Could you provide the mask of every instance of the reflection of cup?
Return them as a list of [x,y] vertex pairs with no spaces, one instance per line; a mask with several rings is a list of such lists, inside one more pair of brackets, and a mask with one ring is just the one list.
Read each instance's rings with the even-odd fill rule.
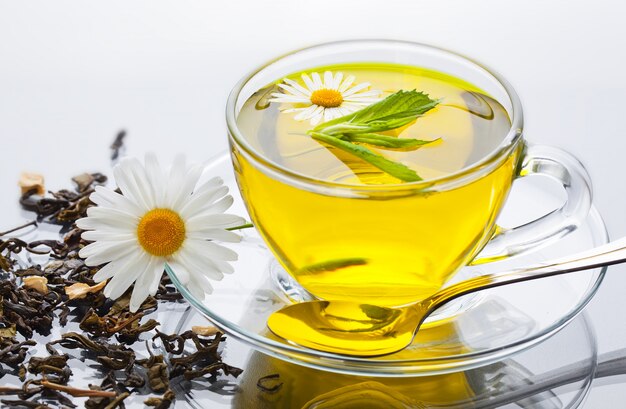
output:
[[[240,389],[232,404],[233,408],[261,409],[266,408],[337,409],[357,409],[368,408],[375,409],[402,408],[445,407],[449,404],[470,401],[476,396],[464,371],[430,376],[408,377],[390,377],[358,376],[321,371],[271,357],[255,351],[250,357],[239,384]],[[438,357],[437,343],[457,338],[455,324],[439,321],[438,325],[433,325],[420,332],[420,341],[432,348],[424,348],[417,352],[424,359]],[[468,351],[463,344],[457,342],[448,352],[461,354]],[[278,377],[264,382],[264,377],[278,373]],[[268,391],[259,385],[276,389]]]
[[[255,226],[283,266],[303,287],[319,298],[356,301],[380,305],[404,305],[423,298],[437,291],[455,272],[474,259],[482,249],[484,254],[476,262],[486,262],[534,248],[571,231],[584,219],[590,207],[590,185],[584,168],[568,154],[552,148],[527,145],[522,136],[523,120],[519,98],[507,81],[480,65],[457,54],[420,44],[392,41],[346,41],[317,46],[292,53],[271,62],[244,79],[234,88],[227,105],[227,117],[233,162],[241,192]],[[395,63],[435,70],[471,83],[504,106],[511,120],[511,127],[499,146],[488,155],[462,170],[437,179],[393,185],[349,185],[321,180],[294,172],[258,152],[238,127],[236,120],[242,105],[253,92],[286,75],[320,65],[355,63]],[[515,178],[536,174],[548,176],[562,183],[568,195],[566,203],[559,209],[529,224],[513,229],[498,229],[494,223]]]
[[[490,409],[504,407],[543,409],[572,408],[583,400],[591,385],[597,362],[596,340],[593,331],[583,313],[552,337],[516,355],[514,359],[507,359],[463,371],[454,371],[414,377],[383,377],[340,374],[313,369],[257,352],[251,354],[239,382],[239,388],[230,405],[234,408],[259,409],[271,408],[334,409],[393,408]],[[442,339],[458,339],[456,325],[441,322],[418,333],[422,342],[435,344]],[[460,341],[457,346],[459,354],[469,351]],[[426,348],[415,352],[427,356],[434,348]],[[562,353],[565,343],[570,346],[567,353]],[[578,342],[571,343],[572,338]]]

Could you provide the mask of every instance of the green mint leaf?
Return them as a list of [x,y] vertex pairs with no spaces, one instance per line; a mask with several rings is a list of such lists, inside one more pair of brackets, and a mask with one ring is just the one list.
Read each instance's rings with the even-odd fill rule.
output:
[[385,158],[360,145],[355,145],[354,143],[340,139],[334,136],[312,131],[308,133],[315,139],[342,150],[360,158],[383,171],[403,181],[408,182],[420,181],[422,179],[416,172],[405,165]]
[[349,134],[340,136],[341,139],[351,142],[362,143],[385,148],[407,150],[413,150],[425,145],[436,142],[441,140],[441,137],[434,140],[422,140],[406,138],[401,138],[373,133],[365,133],[363,134]]
[[309,131],[323,133],[328,135],[353,134],[379,132],[395,129],[408,124],[424,113],[432,109],[439,104],[439,100],[430,99],[428,95],[422,92],[401,90],[380,101],[355,112],[321,124]]

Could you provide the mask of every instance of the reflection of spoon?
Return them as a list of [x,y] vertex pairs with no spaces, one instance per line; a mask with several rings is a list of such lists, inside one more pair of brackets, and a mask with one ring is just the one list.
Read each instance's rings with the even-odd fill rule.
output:
[[272,314],[266,323],[272,332],[292,343],[317,350],[355,356],[378,356],[390,354],[402,350],[412,343],[415,334],[426,318],[439,307],[451,300],[470,293],[499,286],[625,262],[626,258],[626,237],[579,254],[529,267],[497,274],[490,274],[463,281],[443,289],[431,296],[409,307],[403,308],[391,308],[340,301],[313,301],[300,303],[288,306]]

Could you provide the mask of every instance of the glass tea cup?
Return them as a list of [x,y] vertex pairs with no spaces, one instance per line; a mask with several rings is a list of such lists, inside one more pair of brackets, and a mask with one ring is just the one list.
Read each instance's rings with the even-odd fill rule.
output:
[[[584,167],[572,156],[556,148],[529,144],[523,137],[523,121],[521,104],[515,91],[505,79],[482,65],[458,54],[423,44],[385,40],[355,40],[324,44],[296,51],[276,59],[257,69],[239,82],[229,96],[226,114],[233,165],[239,187],[252,221],[279,262],[298,283],[314,296],[321,299],[350,301],[385,306],[402,306],[418,301],[436,292],[465,265],[493,261],[537,248],[574,230],[586,217],[591,204],[591,185]],[[355,63],[368,64],[396,64],[439,72],[470,84],[502,104],[512,123],[498,146],[483,157],[458,171],[422,181],[376,185],[349,184],[317,178],[283,166],[253,145],[236,120],[244,103],[258,90],[291,74],[324,66]],[[568,196],[562,207],[527,224],[510,229],[498,228],[496,221],[515,178],[539,175],[554,179],[562,185]]]

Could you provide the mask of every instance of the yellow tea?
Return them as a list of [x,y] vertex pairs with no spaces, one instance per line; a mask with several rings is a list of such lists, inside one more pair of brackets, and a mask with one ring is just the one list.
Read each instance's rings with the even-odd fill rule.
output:
[[[520,152],[515,152],[490,173],[467,184],[444,190],[428,189],[428,183],[408,183],[348,152],[312,138],[307,131],[331,118],[302,103],[273,102],[284,90],[307,90],[309,83],[353,79],[350,86],[360,86],[357,102],[348,105],[351,96],[322,93],[310,96],[331,108],[346,108],[335,112],[336,116],[353,111],[401,90],[415,90],[423,92],[439,102],[435,107],[404,126],[381,133],[386,137],[434,142],[415,148],[387,148],[360,143],[372,152],[413,171],[427,182],[459,172],[486,157],[499,146],[511,126],[507,111],[495,100],[471,84],[445,74],[420,68],[389,64],[346,64],[313,69],[281,78],[254,93],[242,106],[237,118],[237,125],[250,146],[267,163],[261,166],[233,146],[233,159],[240,189],[255,225],[286,270],[306,289],[319,298],[356,301],[385,306],[398,306],[424,298],[438,290],[459,268],[468,263],[492,236],[498,211],[510,188]],[[296,183],[266,168],[267,164],[308,180],[315,183]]]

